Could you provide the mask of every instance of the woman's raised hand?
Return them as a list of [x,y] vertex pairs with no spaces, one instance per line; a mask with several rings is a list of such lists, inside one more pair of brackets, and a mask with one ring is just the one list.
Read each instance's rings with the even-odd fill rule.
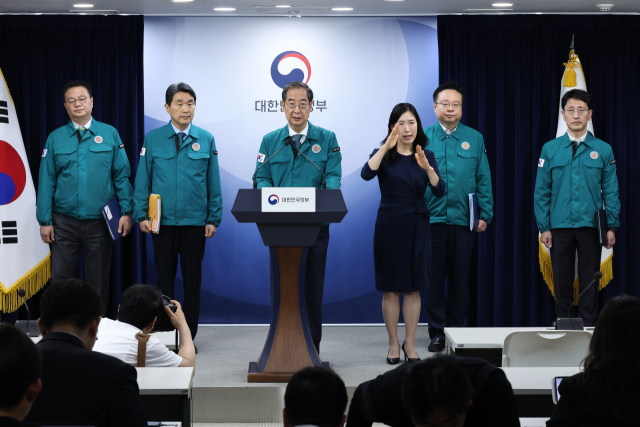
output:
[[430,165],[425,155],[424,151],[420,145],[419,144],[416,148],[416,154],[415,154],[418,165],[423,169],[428,172],[434,169],[430,166]]
[[387,151],[388,150],[392,148],[397,144],[398,138],[399,125],[400,124],[396,123],[388,137],[384,145]]

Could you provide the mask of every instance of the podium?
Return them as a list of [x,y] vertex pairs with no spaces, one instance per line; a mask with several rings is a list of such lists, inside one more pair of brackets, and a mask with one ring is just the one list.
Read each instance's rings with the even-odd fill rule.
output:
[[308,326],[305,303],[305,276],[308,247],[313,246],[323,223],[340,223],[348,211],[340,190],[316,190],[316,212],[291,212],[267,213],[261,211],[261,190],[249,189],[240,189],[231,211],[236,220],[241,223],[256,223],[264,244],[269,247],[271,288],[271,315],[269,331],[263,350],[256,362],[250,362],[247,378],[248,382],[288,382],[294,373],[308,366],[320,366],[329,367],[329,363],[321,361],[312,342]]

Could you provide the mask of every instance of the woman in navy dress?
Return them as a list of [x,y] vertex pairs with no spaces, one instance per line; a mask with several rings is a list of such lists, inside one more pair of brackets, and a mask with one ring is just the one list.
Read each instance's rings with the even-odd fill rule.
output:
[[[406,360],[420,360],[415,348],[415,338],[421,306],[420,290],[427,290],[431,259],[431,246],[429,212],[423,200],[426,190],[438,197],[444,196],[445,184],[441,179],[433,153],[423,148],[428,144],[418,113],[411,104],[402,103],[395,106],[390,116],[387,137],[380,149],[375,149],[361,171],[362,178],[368,181],[377,176],[381,193],[381,200],[375,225],[374,246],[376,289],[383,292],[382,310],[389,338],[389,349],[386,363],[395,364],[399,362],[401,348]],[[405,340],[401,347],[397,334],[400,309],[400,297],[403,293],[403,313],[405,324]]]

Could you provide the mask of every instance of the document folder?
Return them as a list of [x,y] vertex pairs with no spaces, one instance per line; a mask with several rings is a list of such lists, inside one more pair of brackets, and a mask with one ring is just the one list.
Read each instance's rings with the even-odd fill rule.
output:
[[119,233],[118,234],[119,222],[121,217],[121,213],[117,196],[114,196],[107,204],[102,207],[102,212],[105,219],[111,236],[114,241],[121,237]]
[[156,194],[151,194],[149,198],[149,205],[147,215],[151,223],[151,230],[153,234],[158,234],[160,229],[161,213],[161,200],[160,195]]
[[602,246],[607,246],[608,242],[607,235],[608,229],[607,224],[606,213],[605,209],[600,209],[596,211],[596,216],[598,229],[599,241]]
[[479,222],[479,213],[478,202],[476,193],[468,194],[469,200],[470,227],[470,231],[477,231]]

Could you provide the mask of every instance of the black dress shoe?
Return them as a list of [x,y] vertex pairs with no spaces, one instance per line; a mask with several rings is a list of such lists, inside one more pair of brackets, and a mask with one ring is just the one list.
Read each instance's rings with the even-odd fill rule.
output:
[[432,339],[430,344],[428,347],[428,351],[431,352],[441,352],[444,350],[445,346],[445,342],[444,338],[435,338],[433,339]]
[[390,358],[388,357],[390,350],[389,348],[388,354],[386,360],[387,364],[392,365],[398,364],[400,360],[400,357],[394,358]]
[[401,347],[404,354],[404,360],[407,361],[412,362],[421,360],[420,359],[420,357],[414,358],[409,358],[405,350],[404,345],[405,344],[403,341],[402,347]]

